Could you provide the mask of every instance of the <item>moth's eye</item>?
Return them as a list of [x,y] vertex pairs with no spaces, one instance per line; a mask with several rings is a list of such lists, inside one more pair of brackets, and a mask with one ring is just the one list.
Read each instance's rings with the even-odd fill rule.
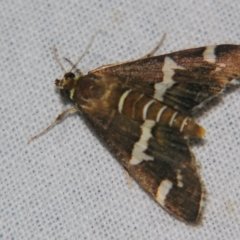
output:
[[70,91],[67,89],[61,89],[60,92],[63,97],[69,97],[70,95]]
[[64,77],[67,78],[75,78],[75,74],[71,72],[69,72],[65,74]]

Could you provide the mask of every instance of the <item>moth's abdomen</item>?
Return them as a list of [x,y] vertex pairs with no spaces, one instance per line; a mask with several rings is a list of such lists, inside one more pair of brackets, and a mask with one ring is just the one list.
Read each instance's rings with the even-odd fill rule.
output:
[[139,121],[152,120],[161,125],[166,125],[175,129],[178,129],[179,132],[183,133],[184,136],[189,137],[202,137],[205,133],[205,129],[200,126],[196,123],[189,117],[169,107],[165,104],[147,96],[131,89],[126,89],[120,96],[118,103],[118,112],[131,118]]

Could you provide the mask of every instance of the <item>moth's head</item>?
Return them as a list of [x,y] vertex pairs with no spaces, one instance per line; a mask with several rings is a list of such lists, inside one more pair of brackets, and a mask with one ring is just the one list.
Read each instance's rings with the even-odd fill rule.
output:
[[79,76],[77,76],[73,73],[71,72],[67,72],[63,77],[61,80],[57,79],[55,81],[55,86],[59,89],[62,96],[68,98],[72,100],[74,100],[74,96],[76,84],[79,79]]

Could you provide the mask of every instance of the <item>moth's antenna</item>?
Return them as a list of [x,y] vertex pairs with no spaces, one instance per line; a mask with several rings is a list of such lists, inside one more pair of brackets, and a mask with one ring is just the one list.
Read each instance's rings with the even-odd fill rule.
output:
[[[100,33],[106,33],[100,30],[98,30],[91,38],[89,43],[85,50],[76,63],[72,65],[72,67],[70,71],[71,72],[78,64],[83,58],[88,51],[92,45],[94,41],[96,36]],[[67,60],[67,61],[71,63],[71,62]]]
[[79,75],[79,76],[83,76],[83,74],[80,69],[77,69],[76,65],[70,60],[68,58],[64,57],[64,60],[68,62],[72,67],[72,68],[70,71],[74,70],[73,69],[74,68]]
[[59,59],[59,57],[57,53],[57,50],[55,46],[53,46],[52,50],[54,57],[55,60],[60,67],[63,71],[65,74],[66,72],[66,71],[63,66]]
[[[75,64],[69,59],[65,57],[63,59],[66,61],[73,67]],[[75,66],[75,67],[76,67],[77,66]]]

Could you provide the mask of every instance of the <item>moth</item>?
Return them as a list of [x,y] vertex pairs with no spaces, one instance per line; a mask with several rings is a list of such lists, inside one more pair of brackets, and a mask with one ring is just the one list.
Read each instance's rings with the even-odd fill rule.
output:
[[[69,72],[65,73],[62,79],[56,79],[55,84],[62,96],[70,100],[75,105],[58,116],[54,124],[70,113],[79,112],[116,157],[128,172],[165,210],[178,219],[191,224],[198,223],[201,217],[204,204],[205,192],[203,185],[198,173],[195,158],[189,147],[189,139],[203,137],[206,130],[194,121],[194,117],[206,102],[221,94],[226,88],[240,83],[240,45],[217,45],[184,50],[158,56],[153,56],[157,48],[145,57],[137,60],[116,64],[105,65],[84,74],[78,69],[74,70],[76,63]],[[49,130],[51,126],[40,134]]]

